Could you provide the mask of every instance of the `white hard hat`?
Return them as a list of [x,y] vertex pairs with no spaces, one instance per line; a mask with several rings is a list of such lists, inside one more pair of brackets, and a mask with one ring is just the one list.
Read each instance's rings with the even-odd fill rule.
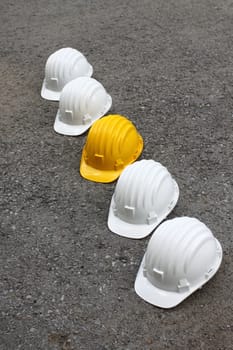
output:
[[108,219],[108,226],[111,231],[125,237],[139,239],[149,235],[166,217],[172,210],[178,201],[179,193],[179,187],[166,168],[159,163],[152,160],[142,160],[126,167],[122,173],[117,183],[114,194],[111,201]]
[[42,85],[41,96],[47,100],[51,100],[58,101],[60,97],[60,94],[64,86],[69,82],[77,77],[86,76],[90,77],[93,73],[93,69],[83,54],[77,50],[72,48],[63,48],[50,55],[46,62],[45,71],[45,78]]
[[112,103],[112,99],[110,95],[109,96],[101,83],[94,79],[89,77],[80,77],[68,83],[62,91],[59,103],[59,107],[54,124],[54,130],[61,134],[74,136],[84,133],[94,122],[105,114],[111,107]]
[[150,240],[135,281],[135,290],[138,295],[146,301],[156,306],[164,308],[172,308],[180,303],[196,290],[202,287],[217,271],[220,266],[222,259],[222,249],[220,244],[206,225],[194,218],[185,217],[181,217],[164,222],[154,233]]

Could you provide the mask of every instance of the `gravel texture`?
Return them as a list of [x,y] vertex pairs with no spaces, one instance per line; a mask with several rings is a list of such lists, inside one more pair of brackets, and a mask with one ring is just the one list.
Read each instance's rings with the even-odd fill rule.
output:
[[[1,151],[1,184],[0,205],[1,209],[0,274],[0,350],[148,350],[177,349],[225,350],[233,349],[233,274],[232,247],[233,163],[232,152],[233,130],[233,4],[231,0],[144,0],[95,0],[40,1],[32,0],[2,0],[0,7],[0,29]],[[123,114],[133,121],[144,139],[144,150],[141,158],[154,159],[166,166],[178,182],[181,194],[178,205],[169,217],[188,215],[197,217],[208,225],[223,246],[224,256],[220,270],[212,280],[175,309],[161,310],[141,300],[134,291],[134,280],[149,238],[137,241],[123,238],[111,233],[106,226],[109,204],[116,183],[100,184],[87,181],[80,177],[79,168],[81,153],[87,134],[77,137],[63,137],[52,130],[58,103],[43,100],[40,95],[46,59],[55,50],[68,46],[76,48],[85,54],[94,68],[94,77],[104,85],[113,98],[111,113]]]

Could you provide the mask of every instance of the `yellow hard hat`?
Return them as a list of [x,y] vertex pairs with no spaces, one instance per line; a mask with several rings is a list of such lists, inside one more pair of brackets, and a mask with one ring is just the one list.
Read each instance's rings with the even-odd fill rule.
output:
[[106,183],[111,182],[118,178],[121,173],[126,166],[134,162],[138,158],[142,151],[143,147],[143,140],[141,136],[137,131],[134,125],[126,117],[119,115],[108,115],[99,120],[94,123],[89,132],[82,154],[80,169],[80,173],[85,178],[97,182],[102,182]]

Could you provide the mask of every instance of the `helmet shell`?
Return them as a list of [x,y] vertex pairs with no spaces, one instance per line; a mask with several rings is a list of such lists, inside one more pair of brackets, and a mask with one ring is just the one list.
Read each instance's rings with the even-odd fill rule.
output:
[[222,249],[220,244],[206,225],[194,218],[182,217],[166,221],[155,231],[149,243],[138,273],[135,283],[135,290],[138,295],[148,302],[154,305],[165,308],[171,308],[182,302],[186,298],[196,290],[202,287],[217,271],[220,266],[222,259]]
[[77,77],[86,76],[90,77],[93,73],[93,69],[83,54],[77,50],[69,47],[60,49],[49,56],[46,63],[45,70],[45,78],[42,86],[41,95],[45,99],[57,101],[60,99],[60,95],[62,90],[66,84]]
[[93,123],[107,112],[111,108],[112,102],[110,94],[109,96],[101,83],[94,79],[89,77],[81,77],[73,80],[66,85],[62,91],[59,103],[59,107],[54,126],[55,131],[61,134],[68,135],[79,135],[85,132]]
[[123,236],[130,238],[142,238],[150,234],[158,225],[172,210],[178,201],[179,193],[179,189],[177,184],[167,169],[159,163],[152,160],[140,160],[126,167],[118,180],[109,210],[108,225],[111,231]]
[[83,150],[80,168],[81,175],[86,179],[98,182],[111,182],[116,179],[127,165],[135,161],[141,153],[143,146],[143,141],[141,136],[131,121],[129,121],[126,117],[119,115],[108,115],[95,122],[92,126],[88,134],[86,143]]

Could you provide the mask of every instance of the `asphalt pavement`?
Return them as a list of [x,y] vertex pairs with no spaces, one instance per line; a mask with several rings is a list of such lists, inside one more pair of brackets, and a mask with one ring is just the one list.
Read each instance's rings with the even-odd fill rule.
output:
[[[159,350],[168,349],[233,350],[233,262],[232,258],[233,160],[232,156],[233,126],[233,0],[147,0],[143,1],[83,0],[52,1],[42,0],[2,0],[0,6],[0,81],[1,101],[0,156],[1,182],[0,205],[0,350]],[[144,140],[144,149],[140,159],[154,159],[166,166],[179,184],[180,196],[178,204],[169,217],[189,216],[198,218],[210,228],[223,247],[223,262],[218,272],[210,282],[174,309],[165,310],[152,306],[138,297],[134,290],[134,281],[149,239],[135,240],[120,237],[110,232],[107,227],[108,210],[116,182],[109,184],[96,183],[83,179],[79,173],[80,158],[87,134],[77,137],[69,137],[56,134],[52,128],[59,103],[43,100],[40,95],[45,63],[50,54],[62,47],[73,47],[84,53],[94,69],[93,77],[102,83],[114,100],[110,114],[121,114],[133,121]]]

